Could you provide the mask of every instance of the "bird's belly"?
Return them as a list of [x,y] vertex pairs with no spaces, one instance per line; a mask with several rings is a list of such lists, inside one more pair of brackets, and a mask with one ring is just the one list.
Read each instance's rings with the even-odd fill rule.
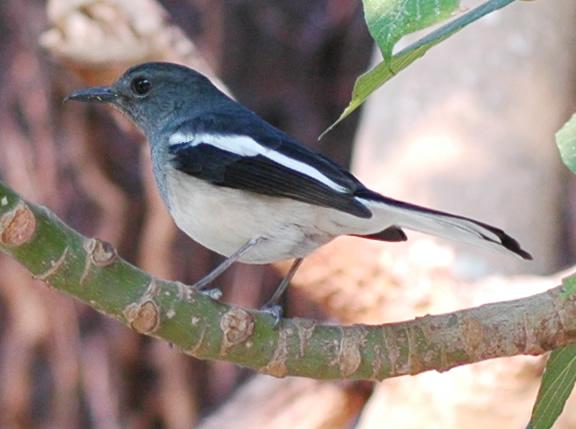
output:
[[330,241],[335,236],[319,228],[319,209],[307,204],[285,198],[278,198],[217,186],[174,170],[167,175],[168,201],[171,214],[179,228],[197,242],[210,249],[225,256],[231,255],[252,239],[261,239],[258,243],[238,260],[247,263],[268,263],[280,260],[306,256],[318,247]]

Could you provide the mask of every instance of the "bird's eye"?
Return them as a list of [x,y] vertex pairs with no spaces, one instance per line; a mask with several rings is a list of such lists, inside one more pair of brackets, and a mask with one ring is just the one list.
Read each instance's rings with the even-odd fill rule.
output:
[[142,77],[135,77],[131,82],[131,88],[133,92],[137,95],[142,96],[146,95],[151,89],[152,85],[150,81],[146,78]]

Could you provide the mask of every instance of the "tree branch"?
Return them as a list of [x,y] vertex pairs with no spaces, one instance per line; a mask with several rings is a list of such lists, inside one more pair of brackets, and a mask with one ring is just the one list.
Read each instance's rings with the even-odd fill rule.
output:
[[89,239],[70,229],[48,210],[25,201],[0,181],[0,250],[14,257],[36,278],[83,301],[99,311],[117,319],[138,332],[169,341],[186,353],[201,359],[225,360],[268,374],[280,377],[289,375],[325,379],[381,379],[431,370],[445,371],[456,366],[497,357],[525,354],[537,355],[576,340],[576,294],[566,294],[560,286],[530,297],[487,305],[442,315],[428,316],[409,321],[375,326],[361,325],[345,326],[323,325],[307,319],[283,319],[278,329],[274,329],[271,315],[217,302],[183,284],[154,278],[118,257],[112,246],[97,239]]

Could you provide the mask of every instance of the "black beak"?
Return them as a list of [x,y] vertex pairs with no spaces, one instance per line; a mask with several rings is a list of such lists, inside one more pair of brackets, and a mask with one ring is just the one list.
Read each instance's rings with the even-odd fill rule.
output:
[[76,91],[64,98],[64,102],[71,101],[91,102],[104,103],[109,103],[113,102],[117,99],[118,95],[116,92],[109,87],[90,87],[92,88],[87,88]]

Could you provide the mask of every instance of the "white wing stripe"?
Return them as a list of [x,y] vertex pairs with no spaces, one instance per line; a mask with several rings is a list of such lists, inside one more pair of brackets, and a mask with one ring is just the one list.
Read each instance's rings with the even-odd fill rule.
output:
[[261,145],[253,139],[247,136],[237,135],[215,135],[203,133],[199,134],[176,132],[169,137],[169,145],[173,145],[187,143],[191,146],[195,146],[201,144],[208,144],[222,150],[242,156],[253,157],[259,155],[263,156],[283,166],[292,170],[308,176],[328,186],[338,192],[347,192],[346,188],[336,183],[315,168],[305,163],[291,158],[279,152]]

